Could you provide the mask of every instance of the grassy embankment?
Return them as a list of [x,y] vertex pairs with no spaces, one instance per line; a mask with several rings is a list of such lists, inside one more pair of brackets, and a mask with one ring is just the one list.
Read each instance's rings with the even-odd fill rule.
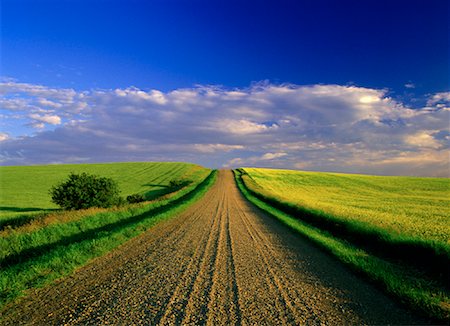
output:
[[405,303],[435,318],[448,320],[450,311],[450,295],[448,282],[450,225],[449,186],[449,179],[398,177],[377,177],[371,176],[261,169],[240,169],[236,174],[239,187],[245,196],[256,205],[266,211],[336,256],[355,270],[365,275]]
[[[126,194],[138,192],[145,193],[152,199],[159,190],[160,197],[147,202],[109,209],[90,209],[82,211],[56,212],[28,216],[16,215],[14,219],[27,218],[27,224],[17,223],[9,224],[0,231],[0,307],[15,299],[29,289],[43,286],[60,277],[70,273],[90,260],[107,252],[143,232],[158,222],[168,218],[181,211],[204,194],[214,181],[216,176],[215,172],[192,164],[176,163],[124,163],[92,166],[85,165],[34,167],[40,173],[32,174],[26,167],[15,167],[18,180],[22,168],[26,171],[28,181],[32,183],[34,176],[41,180],[41,174],[48,174],[48,169],[59,175],[58,181],[71,171],[78,172],[86,171],[107,176],[115,176]],[[194,181],[191,184],[174,192],[168,193],[167,185],[170,180],[184,178]],[[47,209],[50,205],[36,201],[33,207]],[[49,181],[43,186],[35,188],[39,193],[54,183]],[[19,199],[14,202],[14,207],[26,205],[26,198],[23,204]],[[27,192],[27,196],[33,197],[33,192]],[[2,187],[6,187],[4,179],[2,179]],[[0,168],[3,174],[5,168]],[[5,220],[12,221],[7,216]]]

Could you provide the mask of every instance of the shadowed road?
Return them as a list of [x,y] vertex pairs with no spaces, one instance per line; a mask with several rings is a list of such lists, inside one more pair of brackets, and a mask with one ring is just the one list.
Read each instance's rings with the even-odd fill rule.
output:
[[177,217],[161,223],[107,255],[95,260],[72,275],[32,294],[18,305],[12,306],[5,312],[6,324],[31,323],[46,325],[53,324],[159,324],[163,325],[180,324],[306,324],[411,324],[424,322],[399,306],[370,285],[351,274],[347,269],[275,220],[263,214],[245,201],[235,185],[231,171],[221,171],[216,183],[204,197]]

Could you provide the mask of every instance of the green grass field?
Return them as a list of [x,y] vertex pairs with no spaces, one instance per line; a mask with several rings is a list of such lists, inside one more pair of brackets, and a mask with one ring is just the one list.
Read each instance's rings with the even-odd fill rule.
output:
[[410,237],[417,237],[421,239],[450,245],[450,179],[441,178],[391,177],[296,171],[284,170],[245,168],[245,172],[263,189],[274,198],[312,210],[327,213],[343,221],[363,223],[369,226],[381,229],[394,235]]
[[205,169],[197,165],[186,163],[154,162],[147,163],[126,163],[92,164],[56,165],[26,166],[6,166],[0,167],[0,219],[23,215],[32,214],[58,208],[51,200],[49,190],[52,186],[66,179],[70,172],[79,173],[84,172],[112,178],[117,181],[123,197],[135,193],[145,194],[149,199],[158,197],[166,192],[168,183],[174,179],[186,178],[194,181],[204,173]]
[[[158,222],[173,216],[201,197],[213,183],[215,179],[215,172],[197,165],[182,163],[116,163],[112,164],[70,165],[23,167],[2,167],[2,196],[2,206],[6,207],[0,220],[4,224],[0,231],[0,307],[22,295],[25,290],[45,285],[57,278],[69,274],[95,257],[102,255],[133,237],[143,232]],[[48,189],[54,184],[64,179],[71,172],[87,172],[110,177],[117,180],[122,190],[122,196],[138,192],[145,194],[153,200],[140,203],[105,209],[94,208],[77,211],[47,211],[53,207],[49,202]],[[172,180],[181,178],[188,179],[193,182],[180,189],[170,189],[166,186]],[[25,210],[29,208],[28,216],[19,215],[21,208]],[[25,191],[21,192],[21,185]]]

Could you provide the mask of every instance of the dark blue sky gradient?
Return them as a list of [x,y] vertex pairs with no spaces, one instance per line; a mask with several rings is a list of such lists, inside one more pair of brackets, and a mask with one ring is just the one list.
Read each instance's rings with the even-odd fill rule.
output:
[[317,84],[341,84],[354,83],[363,87],[388,88],[396,95],[405,92],[404,84],[414,83],[416,95],[448,90],[449,56],[448,20],[449,16],[448,1],[443,0],[415,1],[392,0],[358,1],[156,1],[42,1],[2,0],[2,24],[1,75],[14,78],[19,81],[56,87],[71,87],[77,89],[128,87],[132,85],[145,89],[153,88],[165,91],[197,84],[218,84],[230,87],[245,87],[256,81],[269,80],[274,83]]

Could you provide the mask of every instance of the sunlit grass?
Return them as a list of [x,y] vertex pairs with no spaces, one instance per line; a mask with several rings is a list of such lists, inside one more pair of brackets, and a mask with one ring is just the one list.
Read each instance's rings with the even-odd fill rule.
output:
[[305,208],[330,214],[339,219],[351,222],[355,221],[385,230],[390,233],[405,236],[418,237],[424,240],[428,240],[450,244],[450,179],[442,178],[390,177],[359,175],[281,170],[245,168],[245,172],[265,191],[272,196],[279,199]]
[[51,200],[48,189],[66,179],[70,172],[79,173],[84,172],[112,178],[117,181],[123,197],[136,193],[144,194],[151,198],[155,198],[165,193],[166,187],[171,180],[180,178],[195,179],[197,175],[202,174],[203,168],[194,164],[184,163],[158,162],[148,162],[144,163],[119,163],[97,164],[76,164],[28,166],[0,166],[0,220],[17,216],[24,216],[59,208]]

